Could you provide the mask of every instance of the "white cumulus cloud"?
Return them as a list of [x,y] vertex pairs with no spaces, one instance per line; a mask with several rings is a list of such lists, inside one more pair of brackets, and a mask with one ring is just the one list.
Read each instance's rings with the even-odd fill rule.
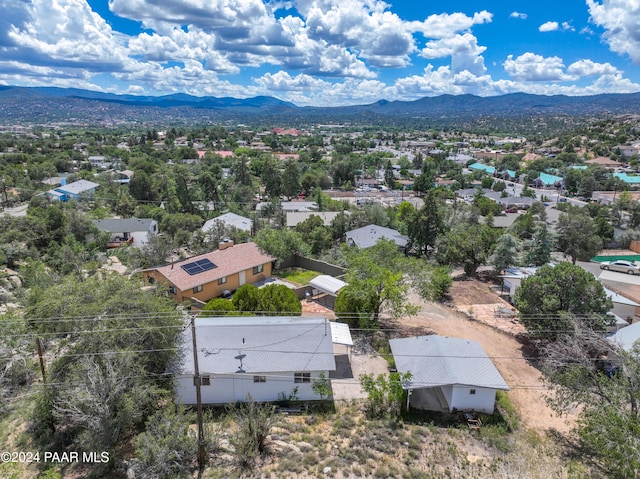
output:
[[515,11],[509,15],[510,18],[521,19],[525,19],[529,16],[525,13],[523,13]]
[[477,12],[471,17],[463,13],[457,12],[449,14],[448,13],[434,14],[428,17],[423,22],[414,21],[408,23],[407,27],[410,31],[422,33],[425,37],[434,39],[450,37],[459,32],[466,31],[475,25],[488,23],[492,23],[493,14],[486,11]]
[[558,22],[554,21],[548,21],[539,26],[538,30],[541,32],[545,32],[556,31],[560,29]]
[[571,64],[567,69],[568,73],[579,78],[590,76],[617,75],[622,73],[621,71],[609,63],[597,63],[589,59],[582,59]]
[[474,74],[483,74],[486,70],[483,57],[481,55],[486,49],[486,47],[478,45],[476,37],[468,32],[462,35],[457,35],[450,37],[427,42],[426,46],[421,52],[421,56],[431,59],[451,56],[452,60],[452,64],[451,68],[454,74],[467,70]]
[[628,55],[635,64],[640,64],[640,2],[637,0],[605,0],[602,4],[593,0],[586,0],[590,15],[590,21],[604,29],[603,39],[609,46],[611,50],[617,53]]
[[569,78],[564,71],[565,66],[562,59],[556,56],[546,57],[529,52],[516,57],[509,55],[503,65],[505,70],[512,78],[522,81],[550,82],[567,80]]

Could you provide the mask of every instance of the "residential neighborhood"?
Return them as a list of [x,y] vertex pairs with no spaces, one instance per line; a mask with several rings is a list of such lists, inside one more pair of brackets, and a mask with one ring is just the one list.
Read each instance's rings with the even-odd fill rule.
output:
[[[385,425],[390,421],[424,440],[388,436],[389,448],[414,459],[424,473],[431,453],[426,441],[445,443],[462,434],[454,456],[475,448],[484,452],[470,477],[490,477],[499,453],[512,465],[521,459],[519,445],[527,431],[556,452],[556,436],[595,442],[614,434],[598,414],[598,393],[610,399],[608,414],[628,422],[629,407],[618,395],[637,356],[635,328],[640,319],[640,221],[639,190],[640,119],[628,116],[586,121],[579,129],[518,136],[430,129],[402,133],[336,124],[265,129],[244,126],[158,127],[120,131],[105,129],[97,136],[55,125],[0,133],[0,167],[3,179],[0,242],[0,312],[4,355],[1,379],[7,417],[26,431],[24,441],[42,441],[53,448],[68,430],[70,445],[89,440],[94,448],[134,448],[149,426],[133,418],[142,417],[187,425],[181,442],[219,440],[206,454],[209,466],[224,478],[241,461],[240,426],[246,414],[264,418],[271,426],[261,440],[272,447],[273,469],[256,459],[250,467],[290,478],[285,450],[344,472],[343,477],[411,477],[378,469],[393,456],[358,441],[374,430],[377,436],[395,434]],[[18,407],[20,395],[32,395],[42,407],[32,414]],[[358,460],[348,454],[350,448],[369,458],[370,474],[358,474]],[[554,472],[567,473],[560,454],[554,454]],[[582,425],[605,428],[597,438],[587,435]],[[555,404],[547,398],[561,390],[572,393]],[[625,467],[593,452],[593,457],[621,470]],[[79,378],[89,378],[90,391],[82,392]],[[570,377],[589,377],[591,382],[581,386]],[[451,465],[461,472],[465,466],[452,456]],[[107,434],[117,419],[123,428]],[[586,460],[579,466],[597,475]]]

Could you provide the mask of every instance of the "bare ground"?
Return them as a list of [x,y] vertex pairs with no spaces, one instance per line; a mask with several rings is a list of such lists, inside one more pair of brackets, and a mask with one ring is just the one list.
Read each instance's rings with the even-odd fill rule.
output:
[[[488,319],[484,322],[478,319],[471,319],[466,312],[476,304],[499,304],[499,296],[492,292],[487,284],[473,280],[463,282],[462,287],[455,282],[452,291],[454,308],[438,303],[426,302],[413,293],[409,299],[414,304],[421,306],[421,310],[417,315],[400,319],[398,325],[406,336],[420,334],[433,333],[446,336],[477,340],[489,355],[511,389],[508,394],[518,411],[524,425],[537,431],[544,432],[554,430],[565,435],[569,432],[576,417],[560,417],[547,405],[545,397],[550,393],[543,381],[540,370],[536,368],[535,363],[526,357],[522,345],[513,334],[489,324],[494,319]],[[514,325],[509,321],[505,321],[510,326]]]

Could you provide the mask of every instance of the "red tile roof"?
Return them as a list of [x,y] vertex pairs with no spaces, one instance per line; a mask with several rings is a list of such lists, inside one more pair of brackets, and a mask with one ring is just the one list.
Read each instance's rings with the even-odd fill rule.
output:
[[[161,267],[150,268],[146,271],[157,271],[167,278],[172,284],[182,291],[212,282],[224,277],[261,265],[274,261],[276,258],[261,252],[256,244],[251,242],[234,245],[223,250],[217,250]],[[207,258],[218,267],[191,276],[180,266]]]

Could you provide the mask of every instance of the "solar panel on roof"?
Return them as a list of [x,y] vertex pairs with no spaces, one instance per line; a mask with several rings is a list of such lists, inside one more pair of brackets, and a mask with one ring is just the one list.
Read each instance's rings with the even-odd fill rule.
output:
[[181,268],[190,275],[194,275],[203,272],[208,271],[217,267],[217,266],[208,259],[204,259],[196,260],[196,261],[182,265],[181,264]]

